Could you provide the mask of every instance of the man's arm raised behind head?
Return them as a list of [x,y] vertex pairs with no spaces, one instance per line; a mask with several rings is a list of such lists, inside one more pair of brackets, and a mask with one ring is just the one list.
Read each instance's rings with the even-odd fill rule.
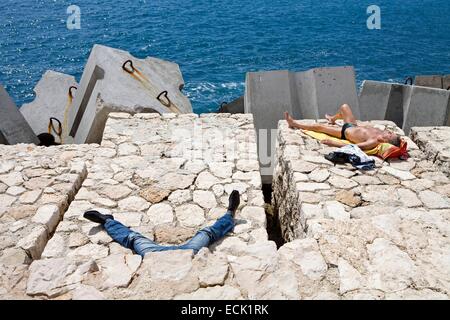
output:
[[378,139],[370,139],[366,141],[361,143],[356,144],[360,149],[365,150],[370,150],[378,146],[379,142]]

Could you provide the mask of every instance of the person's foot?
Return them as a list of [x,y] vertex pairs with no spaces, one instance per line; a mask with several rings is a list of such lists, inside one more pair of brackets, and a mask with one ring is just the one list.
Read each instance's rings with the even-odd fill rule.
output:
[[239,206],[240,202],[240,195],[238,191],[237,190],[233,190],[229,197],[229,202],[228,211],[232,212],[233,217],[236,211]]
[[335,120],[334,117],[327,114],[326,113],[325,118],[328,120],[329,124],[335,124]]
[[295,123],[294,119],[290,116],[288,112],[286,112],[284,113],[285,117],[286,122],[287,121],[289,128],[295,128],[294,123],[295,125]]
[[85,218],[93,222],[98,223],[103,225],[106,221],[107,219],[111,219],[114,220],[114,217],[111,215],[105,215],[100,213],[100,212],[93,210],[89,211],[86,211],[84,214],[84,218]]

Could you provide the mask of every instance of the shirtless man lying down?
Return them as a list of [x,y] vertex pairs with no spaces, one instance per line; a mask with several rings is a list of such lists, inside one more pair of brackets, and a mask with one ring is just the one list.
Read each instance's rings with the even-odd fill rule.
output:
[[[298,123],[285,111],[285,118],[290,128],[294,128],[301,129],[323,133],[340,139],[347,140],[356,145],[363,150],[369,150],[375,147],[381,143],[389,143],[398,147],[400,146],[401,141],[400,136],[388,130],[382,130],[369,126],[358,126],[355,118],[349,105],[345,104],[340,107],[340,108],[337,114],[333,116],[325,115],[330,125],[318,124],[320,123],[308,124],[302,124]],[[334,141],[330,139],[326,139],[321,142],[331,147],[340,147],[345,146],[345,143]],[[345,124],[341,127],[334,126],[336,120],[343,119]]]

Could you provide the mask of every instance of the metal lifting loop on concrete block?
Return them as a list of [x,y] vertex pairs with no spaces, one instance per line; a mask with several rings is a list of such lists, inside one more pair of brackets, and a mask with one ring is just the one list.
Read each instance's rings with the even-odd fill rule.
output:
[[75,89],[75,90],[79,89],[75,86],[71,86],[69,89],[68,94],[69,92],[69,97],[72,98],[74,97],[73,94],[72,90]]
[[411,77],[407,77],[405,81],[406,86],[408,83],[409,81],[411,86],[412,84],[413,86],[413,78]]
[[[51,133],[52,129],[59,137],[62,135],[62,125],[60,121],[57,118],[51,117],[49,121],[48,129],[48,133],[52,134]],[[54,121],[56,121],[58,124],[58,129],[55,128],[53,122]]]
[[[171,106],[171,101],[168,96],[168,91],[163,91],[157,96],[157,100],[161,102],[164,106],[169,107]],[[163,101],[161,98],[163,95],[167,100],[167,102]]]
[[[127,62],[126,60],[122,66],[122,69],[128,73],[131,74],[135,72],[135,69],[132,61],[131,60],[127,60]],[[130,69],[127,68],[127,64],[129,64],[130,68]]]
[[220,108],[222,108],[228,104],[227,102],[223,102],[220,104]]

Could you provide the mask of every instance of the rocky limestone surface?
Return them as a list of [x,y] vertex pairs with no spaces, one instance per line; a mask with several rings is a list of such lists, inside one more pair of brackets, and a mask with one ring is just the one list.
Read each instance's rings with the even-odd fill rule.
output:
[[[247,264],[239,258],[248,247],[258,251],[261,242],[270,249],[269,253],[276,256],[276,245],[267,240],[266,221],[256,149],[256,136],[251,115],[209,114],[205,115],[139,114],[133,116],[123,113],[112,113],[107,123],[101,146],[95,156],[87,177],[42,254],[42,259],[31,264],[26,292],[29,296],[61,299],[79,297],[86,291],[88,295],[97,298],[159,299],[180,297],[206,297],[229,298],[248,297],[241,292],[235,276],[248,281],[246,274],[252,273],[253,263]],[[85,210],[94,209],[114,215],[115,219],[162,244],[179,244],[190,238],[201,228],[212,224],[226,212],[229,194],[235,189],[241,193],[241,206],[236,215],[237,224],[233,233],[215,245],[194,257],[191,251],[183,251],[149,254],[144,259],[114,242],[99,225],[88,221],[82,217]],[[229,262],[228,253],[237,256]],[[47,270],[59,270],[50,274]]]
[[440,127],[413,127],[410,134],[412,138],[419,147],[427,156],[429,160],[433,162],[450,178],[450,127],[446,126]]
[[[290,242],[278,251],[283,252],[293,244],[301,241],[311,243],[311,254],[302,249],[291,255],[291,263],[309,255],[308,262],[315,261],[315,269],[307,273],[316,276],[317,284],[299,283],[300,290],[309,290],[311,295],[322,298],[363,299],[447,299],[450,295],[450,243],[449,239],[450,219],[449,179],[408,137],[411,158],[406,161],[394,161],[384,162],[377,160],[375,170],[365,172],[354,169],[351,165],[334,165],[324,159],[324,155],[334,150],[305,135],[301,131],[289,129],[285,121],[280,121],[278,133],[277,164],[275,171],[273,201],[278,213],[284,238]],[[373,125],[403,133],[391,122],[371,121]]]
[[[278,211],[287,243],[280,248],[267,238],[266,221],[256,148],[256,136],[251,115],[210,114],[206,115],[142,114],[134,115],[114,113],[109,116],[101,146],[72,145],[45,149],[33,147],[40,152],[30,151],[29,146],[14,146],[2,149],[0,166],[1,234],[8,246],[2,249],[0,299],[227,299],[449,299],[450,228],[449,179],[410,141],[412,159],[404,162],[378,163],[375,171],[362,173],[349,166],[332,166],[322,156],[333,150],[300,133],[289,129],[281,122],[279,131],[278,162],[274,184],[274,203]],[[118,220],[160,243],[177,244],[185,242],[200,228],[211,224],[224,213],[229,193],[234,189],[240,190],[242,202],[236,216],[236,229],[221,241],[194,256],[192,251],[172,251],[147,254],[144,259],[116,243],[97,225],[82,218],[83,211],[91,209],[113,214]],[[62,209],[63,219],[56,222],[51,206],[18,218],[12,213],[21,202],[42,201],[42,197],[53,194],[74,194],[67,210]],[[31,235],[33,230],[48,228],[47,224],[56,228],[39,258],[32,260],[28,253],[17,256],[27,258],[11,268],[5,261],[17,261],[16,244]],[[43,160],[43,170],[27,176],[28,166]],[[7,239],[24,224],[31,231]],[[62,179],[49,185],[39,180],[24,184],[42,176],[51,180]],[[67,176],[85,167],[76,183]],[[45,186],[41,194],[28,192],[38,185]],[[392,122],[377,122],[378,127],[392,126]],[[43,205],[50,205],[55,201],[51,196]]]
[[74,198],[87,174],[87,169],[98,145],[40,147],[33,145],[20,144],[13,146],[0,145],[0,281],[0,298],[11,298],[18,292],[23,291],[23,280],[29,265],[32,261],[40,258],[49,238],[51,237],[69,204]]

